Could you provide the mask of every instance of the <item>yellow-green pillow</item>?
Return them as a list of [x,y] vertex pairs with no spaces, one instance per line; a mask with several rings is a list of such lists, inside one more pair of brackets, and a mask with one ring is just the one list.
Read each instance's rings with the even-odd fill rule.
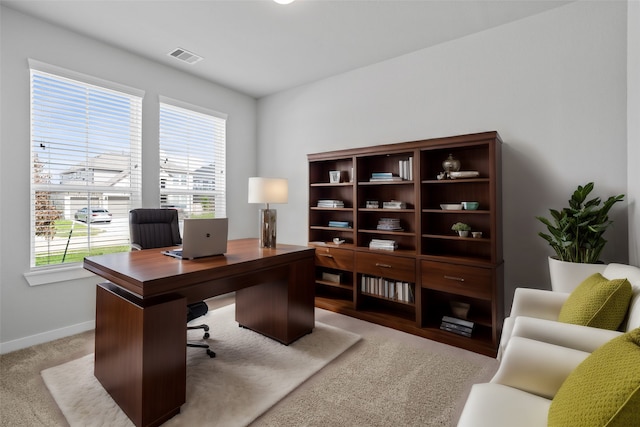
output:
[[624,319],[628,309],[630,299],[632,295],[632,288],[627,279],[608,280],[599,273],[595,273],[587,278],[575,288],[563,305],[559,314],[558,320],[562,322],[612,330],[616,330]]
[[584,360],[566,379],[552,401],[548,415],[548,427],[619,427],[640,426],[640,327],[610,341],[599,348]]

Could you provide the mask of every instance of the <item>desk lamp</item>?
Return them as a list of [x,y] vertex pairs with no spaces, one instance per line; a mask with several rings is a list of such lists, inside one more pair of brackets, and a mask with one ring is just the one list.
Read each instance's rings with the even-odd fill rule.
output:
[[259,241],[260,247],[269,248],[276,248],[276,233],[277,211],[268,207],[270,203],[288,203],[288,179],[276,178],[250,177],[248,189],[248,203],[266,203],[266,209],[260,209],[259,214]]

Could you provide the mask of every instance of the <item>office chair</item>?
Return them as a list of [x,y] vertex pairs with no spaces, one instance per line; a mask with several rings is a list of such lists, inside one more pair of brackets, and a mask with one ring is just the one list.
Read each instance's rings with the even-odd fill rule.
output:
[[[178,214],[177,210],[171,209],[149,209],[141,208],[130,210],[129,215],[130,243],[132,250],[147,249],[165,247],[178,245],[182,243],[178,222]],[[208,307],[204,301],[201,301],[187,305],[187,323],[207,313]],[[215,357],[215,353],[211,350],[209,345],[204,343],[187,343],[187,347],[192,347],[205,348],[207,353],[211,358]],[[203,339],[209,338],[209,326],[205,324],[186,327],[188,330],[199,329],[204,329],[204,334]]]

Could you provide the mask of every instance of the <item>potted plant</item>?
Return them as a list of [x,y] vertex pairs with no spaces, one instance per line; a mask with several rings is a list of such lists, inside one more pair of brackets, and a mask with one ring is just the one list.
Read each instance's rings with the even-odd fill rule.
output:
[[457,232],[458,233],[460,237],[467,237],[471,228],[470,226],[466,224],[461,222],[456,222],[458,223],[453,224],[451,228],[452,230]]
[[[583,280],[590,275],[603,270],[604,266],[600,260],[600,255],[607,241],[603,238],[603,234],[613,222],[607,215],[614,204],[625,199],[623,194],[609,197],[603,204],[598,196],[587,201],[588,196],[594,188],[594,183],[590,182],[584,186],[578,186],[568,201],[569,206],[560,210],[550,209],[551,219],[543,217],[535,217],[546,226],[548,233],[538,232],[539,236],[546,240],[555,252],[556,257],[549,257],[552,289],[569,292]],[[563,268],[580,268],[581,272],[574,271],[563,273]]]

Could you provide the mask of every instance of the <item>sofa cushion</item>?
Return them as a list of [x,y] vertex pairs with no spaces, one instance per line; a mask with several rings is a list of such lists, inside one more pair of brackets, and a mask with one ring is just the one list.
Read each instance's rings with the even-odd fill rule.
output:
[[457,427],[486,427],[507,426],[530,427],[541,427],[546,426],[547,416],[551,401],[542,397],[521,390],[497,383],[483,383],[473,385],[457,424]]
[[630,302],[626,320],[623,324],[621,330],[628,331],[640,327],[640,267],[625,264],[609,263],[602,274],[605,277],[609,279],[626,278],[631,284],[633,291],[633,295]]
[[608,280],[599,273],[595,273],[586,279],[570,294],[559,313],[558,320],[562,322],[612,330],[616,330],[625,318],[632,293],[631,284],[625,279],[618,279]]
[[565,380],[552,401],[548,415],[548,427],[573,426],[594,426],[623,427],[640,425],[640,327],[610,341],[599,348],[584,360]]

